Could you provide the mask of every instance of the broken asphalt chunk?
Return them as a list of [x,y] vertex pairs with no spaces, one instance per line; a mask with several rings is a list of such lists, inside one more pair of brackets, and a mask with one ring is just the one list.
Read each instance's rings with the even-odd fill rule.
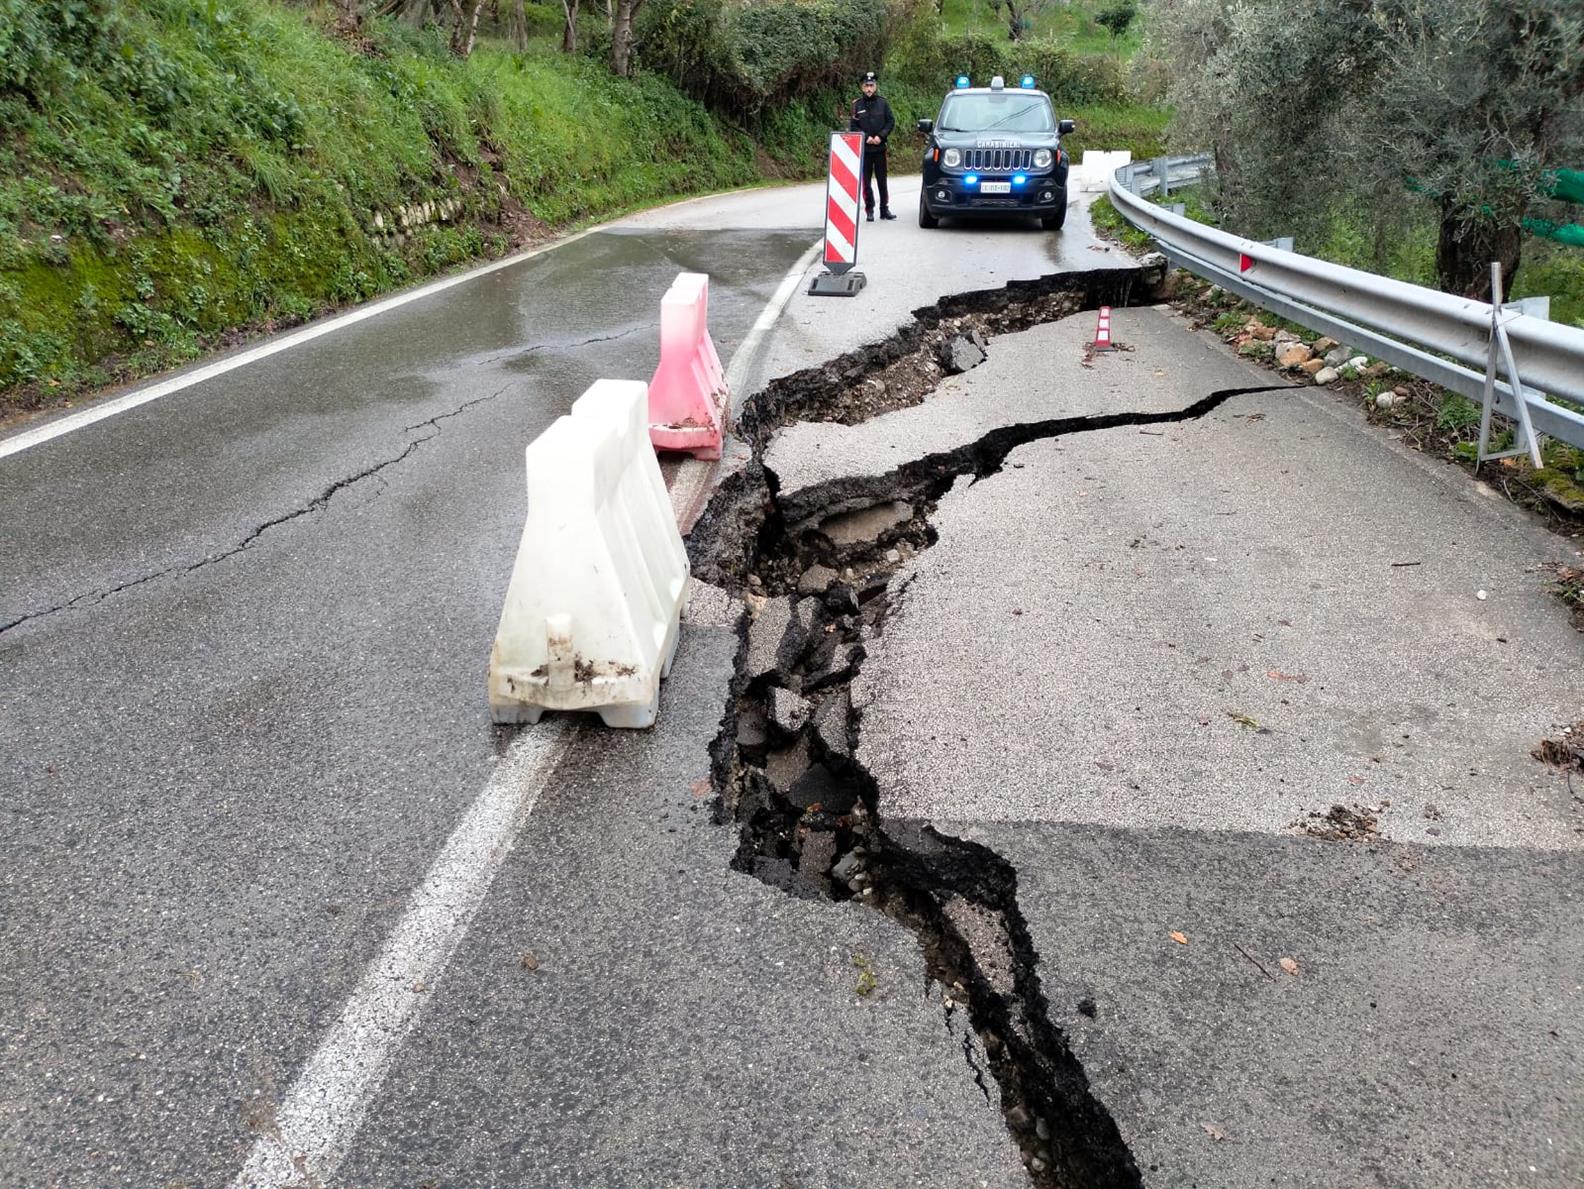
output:
[[751,681],[774,671],[778,668],[781,645],[792,618],[791,600],[784,597],[768,599],[749,628],[746,666],[747,676]]
[[940,362],[943,370],[950,374],[959,374],[967,371],[983,362],[987,357],[982,337],[976,330],[972,336],[961,334],[955,336],[943,345]]
[[851,754],[848,727],[851,710],[851,699],[849,691],[843,689],[831,695],[820,706],[814,718],[816,737],[828,753],[841,758],[849,758]]
[[776,727],[787,736],[796,735],[808,721],[813,708],[807,700],[795,693],[778,687],[771,692],[770,711],[770,719]]
[[872,543],[912,518],[913,506],[905,501],[895,500],[854,511],[839,513],[821,520],[818,530],[826,539],[839,548]]

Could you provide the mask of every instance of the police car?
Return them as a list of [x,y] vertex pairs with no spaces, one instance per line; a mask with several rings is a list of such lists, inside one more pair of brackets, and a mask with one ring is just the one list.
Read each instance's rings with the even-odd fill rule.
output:
[[1068,157],[1060,147],[1060,135],[1074,131],[1072,119],[1056,120],[1049,96],[1036,88],[1033,76],[1023,76],[1017,88],[1008,88],[999,75],[987,87],[973,88],[967,76],[958,76],[954,89],[945,96],[936,120],[919,120],[918,129],[927,137],[918,225],[932,229],[945,217],[1025,215],[1038,217],[1046,229],[1059,229],[1066,220]]

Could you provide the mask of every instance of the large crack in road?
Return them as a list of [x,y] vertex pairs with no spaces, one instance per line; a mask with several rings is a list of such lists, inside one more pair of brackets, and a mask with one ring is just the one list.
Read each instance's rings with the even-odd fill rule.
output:
[[783,496],[763,457],[776,430],[799,420],[857,421],[922,400],[942,378],[982,360],[990,339],[1104,304],[1125,304],[1142,279],[1138,269],[1058,275],[993,291],[954,296],[915,314],[914,323],[882,342],[776,381],[747,404],[738,427],[752,449],[752,460],[722,485],[688,541],[695,574],[745,598],[736,668],[720,732],[712,748],[712,774],[721,814],[741,831],[734,867],[799,897],[866,903],[909,927],[919,939],[929,976],[943,986],[949,1029],[961,1010],[973,1032],[961,1034],[965,1059],[989,1102],[984,1071],[994,1076],[1003,1115],[1034,1184],[1044,1187],[1141,1185],[1140,1172],[1107,1108],[1092,1094],[1084,1070],[1049,1015],[1037,968],[1040,960],[1017,901],[1017,871],[994,851],[916,822],[886,822],[878,782],[858,758],[861,711],[854,707],[850,688],[900,592],[895,579],[913,556],[936,542],[930,520],[939,500],[959,482],[978,482],[998,472],[1013,449],[1029,442],[1110,428],[1182,422],[1205,416],[1234,395],[1288,388],[1288,384],[1216,391],[1178,411],[1066,417],[1003,426],[950,451],[927,456],[877,477],[839,478]]

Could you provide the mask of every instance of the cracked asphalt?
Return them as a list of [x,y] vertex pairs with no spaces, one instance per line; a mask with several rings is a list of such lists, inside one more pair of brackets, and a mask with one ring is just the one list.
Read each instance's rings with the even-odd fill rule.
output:
[[[1566,1185],[1583,1170],[1578,808],[1514,749],[1577,707],[1578,640],[1536,589],[1549,538],[1310,394],[1237,396],[1201,421],[1021,445],[998,474],[951,491],[936,510],[937,542],[904,567],[903,595],[860,673],[862,755],[879,784],[881,814],[961,834],[1012,863],[1050,1008],[1151,1185]],[[522,448],[596,377],[650,374],[660,296],[680,268],[711,273],[714,337],[727,358],[814,234],[823,188],[797,187],[692,202],[646,215],[0,462],[0,750],[0,1085],[0,1170],[12,1185],[227,1185],[510,741],[488,723],[483,671],[523,518]],[[729,868],[737,832],[715,821],[705,779],[737,642],[731,602],[697,595],[654,732],[578,730],[415,1027],[363,1104],[345,1161],[305,1179],[332,1185],[1025,1185],[977,1039],[945,1007],[911,932],[872,910],[791,897]],[[1039,416],[1173,409],[1217,389],[1272,382],[1158,311],[1118,311],[1117,335],[1137,348],[1081,368],[1082,319],[992,341],[990,360],[923,403],[858,428],[792,427],[812,483],[891,470],[898,455]],[[892,333],[937,297],[1067,269],[1116,266],[1079,207],[1059,237],[1030,228],[864,228],[865,293],[851,301],[796,296],[747,368],[746,389]],[[1327,842],[1288,833],[1291,816],[1330,800],[1330,763],[1367,764],[1408,714],[1429,737],[1388,765],[1403,787],[1376,843]],[[1377,568],[1410,547],[1435,565],[1384,581]],[[1394,785],[1364,770],[1338,797],[1391,797]],[[1482,613],[1460,601],[1477,576],[1498,596]],[[1133,538],[1150,542],[1154,583],[1135,577]],[[1435,781],[1441,834],[1413,816]],[[1247,707],[1270,737],[1223,718]],[[1299,636],[1278,656],[1280,619]]]
[[[0,950],[0,1168],[7,1185],[225,1185],[235,1173],[461,814],[484,786],[506,740],[489,725],[484,669],[522,524],[524,446],[599,376],[647,376],[656,364],[658,302],[678,270],[711,273],[713,333],[728,355],[813,236],[792,223],[726,235],[660,227],[603,232],[10,457],[0,471],[7,548],[1,552],[0,731]],[[439,1182],[565,1184],[571,1167],[585,1184],[734,1184],[804,1170],[969,1160],[985,1184],[1017,1183],[996,1115],[956,1069],[961,1040],[947,1035],[917,973],[911,936],[882,920],[836,922],[733,874],[693,791],[730,665],[730,629],[690,625],[658,731],[616,739],[591,731],[551,788],[470,945],[460,952],[352,1149],[341,1185],[412,1185],[414,1166]],[[404,1095],[410,1085],[480,1086],[438,1110]],[[867,999],[855,995],[854,953],[873,961],[880,987]],[[788,1119],[785,1141],[767,1144],[760,1114]],[[668,813],[689,832],[672,836],[655,818]]]

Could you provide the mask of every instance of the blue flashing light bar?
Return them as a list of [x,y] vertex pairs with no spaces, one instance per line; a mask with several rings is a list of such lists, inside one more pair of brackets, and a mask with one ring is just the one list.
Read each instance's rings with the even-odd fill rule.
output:
[[958,88],[967,88],[972,84],[968,75],[959,75],[955,80],[955,86]]
[[1013,185],[1020,185],[1025,184],[1027,180],[1027,176],[1023,174],[1016,174],[1012,179]]
[[977,175],[973,174],[969,174],[964,177],[964,185],[971,186],[977,185],[979,179]]
[[1020,81],[1020,87],[1027,89],[1033,89],[1035,86],[1035,78],[1031,75],[1023,75]]

